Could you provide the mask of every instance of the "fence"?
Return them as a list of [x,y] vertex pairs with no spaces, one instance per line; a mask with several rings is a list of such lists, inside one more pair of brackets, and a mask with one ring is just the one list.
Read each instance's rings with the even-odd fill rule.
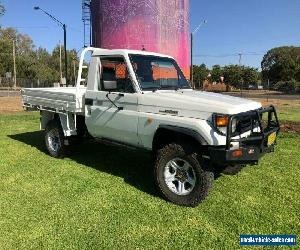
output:
[[16,85],[15,87],[13,78],[10,78],[0,77],[0,90],[11,90],[25,88],[29,88],[48,87],[53,87],[54,85],[54,83],[44,82],[42,82],[36,79],[29,79],[21,78],[17,78]]

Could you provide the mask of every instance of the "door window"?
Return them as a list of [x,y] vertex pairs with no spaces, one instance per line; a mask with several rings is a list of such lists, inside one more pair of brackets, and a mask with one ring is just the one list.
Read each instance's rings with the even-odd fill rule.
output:
[[[130,79],[126,63],[123,57],[119,56],[120,57],[104,56],[100,57],[102,69],[98,71],[101,72],[101,75],[99,83],[99,90],[104,91],[108,91],[126,93],[135,93],[134,88],[131,79]],[[109,86],[109,89],[107,89],[107,86]]]

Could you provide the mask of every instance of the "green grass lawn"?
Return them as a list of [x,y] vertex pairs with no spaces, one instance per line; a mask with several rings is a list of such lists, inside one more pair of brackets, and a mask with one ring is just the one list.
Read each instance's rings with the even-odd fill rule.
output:
[[235,176],[220,176],[214,183],[214,187],[208,198],[197,208],[178,207],[165,201],[158,196],[153,184],[150,157],[143,153],[111,147],[89,142],[76,149],[70,157],[62,160],[54,159],[47,155],[43,143],[43,133],[39,131],[38,113],[29,113],[25,114],[0,115],[0,249],[146,249],[239,249],[239,234],[295,234],[300,235],[300,135],[284,134],[280,136],[276,153],[265,156],[258,166],[247,167]]
[[282,121],[295,121],[300,122],[300,108],[298,107],[290,107],[280,106],[277,110],[279,119]]

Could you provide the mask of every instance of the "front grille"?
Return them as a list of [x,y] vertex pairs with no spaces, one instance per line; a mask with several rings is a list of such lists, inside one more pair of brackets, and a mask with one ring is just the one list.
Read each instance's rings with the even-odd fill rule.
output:
[[234,131],[233,136],[240,135],[244,133],[254,129],[255,128],[259,126],[259,123],[257,117],[254,115],[250,115],[248,116],[244,116],[235,118],[237,119],[236,128],[235,133]]
[[[231,148],[232,142],[238,142],[243,144],[252,145],[258,145],[262,153],[264,149],[269,147],[269,145],[263,145],[266,143],[268,136],[275,132],[278,133],[280,127],[276,111],[273,105],[269,107],[255,110],[233,115],[230,118],[226,141],[226,149],[228,150]],[[250,135],[244,138],[233,138],[235,137],[249,131],[251,131]]]
[[251,117],[245,117],[247,118],[239,119],[237,122],[237,132],[242,133],[249,131],[251,129],[252,121]]

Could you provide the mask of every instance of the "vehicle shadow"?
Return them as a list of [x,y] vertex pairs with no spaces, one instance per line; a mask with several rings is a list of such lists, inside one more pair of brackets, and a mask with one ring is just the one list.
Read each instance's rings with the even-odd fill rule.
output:
[[[152,168],[153,170],[151,154],[147,152],[136,150],[130,150],[126,148],[121,148],[99,143],[92,140],[89,140],[74,147],[67,157],[77,162],[78,163],[97,170],[103,172],[123,178],[125,182],[144,192],[154,196],[158,196],[158,193],[155,187]],[[44,144],[44,135],[43,131],[37,131],[33,132],[29,132],[20,134],[11,135],[7,136],[12,139],[26,144],[36,148],[43,153],[47,154],[47,150]]]

